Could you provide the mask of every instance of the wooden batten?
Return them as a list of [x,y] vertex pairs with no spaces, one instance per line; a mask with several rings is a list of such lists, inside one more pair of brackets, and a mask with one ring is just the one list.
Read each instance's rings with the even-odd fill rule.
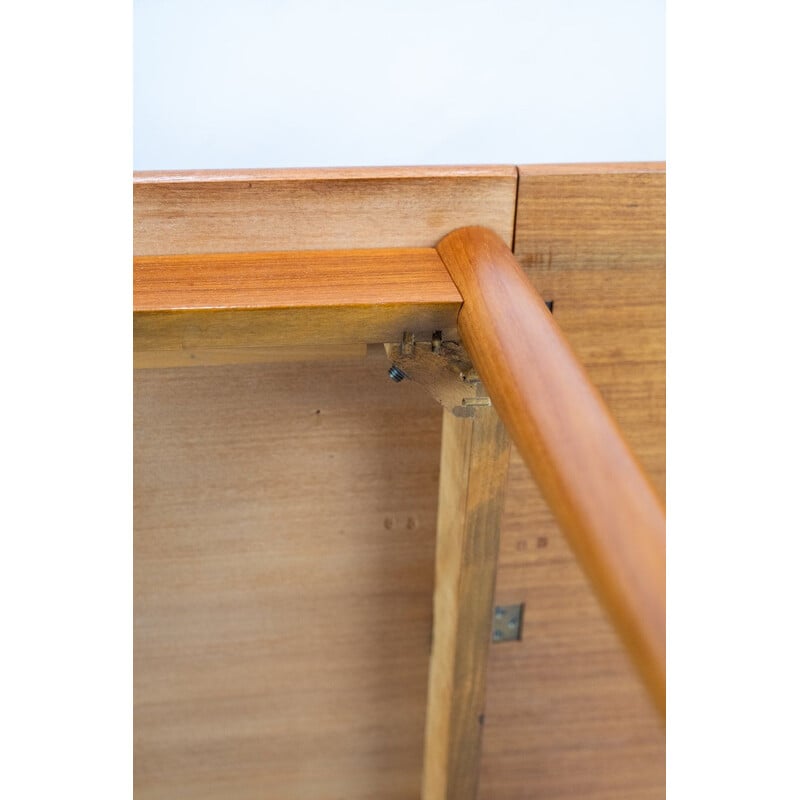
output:
[[399,248],[395,249],[144,256],[134,257],[134,349],[136,366],[176,366],[186,363],[234,363],[258,360],[260,353],[269,359],[274,348],[302,349],[358,346],[399,340],[404,332],[454,331],[461,298],[434,248]]
[[510,446],[504,426],[491,406],[476,408],[472,417],[458,418],[446,409],[443,414],[442,442],[437,527],[433,649],[430,664],[422,800],[473,800],[477,796],[492,615],[502,512]]

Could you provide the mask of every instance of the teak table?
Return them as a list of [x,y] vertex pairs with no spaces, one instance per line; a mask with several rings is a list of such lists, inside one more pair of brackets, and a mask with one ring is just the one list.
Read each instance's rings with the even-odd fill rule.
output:
[[134,543],[134,776],[136,797],[412,798],[474,798],[663,796],[663,722],[665,690],[664,389],[664,164],[596,165],[139,173],[134,178],[135,529]]

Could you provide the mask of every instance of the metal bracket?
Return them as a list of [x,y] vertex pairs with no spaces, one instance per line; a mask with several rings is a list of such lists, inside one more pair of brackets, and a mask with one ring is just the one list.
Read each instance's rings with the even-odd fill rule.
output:
[[430,342],[417,342],[413,333],[406,332],[400,344],[389,343],[385,345],[386,354],[392,363],[389,374],[392,379],[399,382],[406,377],[420,384],[444,407],[458,417],[474,417],[476,407],[491,406],[491,401],[465,350],[459,342],[442,341],[441,332],[434,332]]
[[492,632],[492,641],[496,643],[499,642],[516,641],[521,639],[522,625],[524,609],[524,604],[517,605],[497,606],[495,609]]

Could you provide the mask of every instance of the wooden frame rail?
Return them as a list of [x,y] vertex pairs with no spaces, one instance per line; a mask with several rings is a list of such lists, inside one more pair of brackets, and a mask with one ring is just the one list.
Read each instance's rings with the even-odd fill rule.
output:
[[280,356],[276,348],[290,348],[301,357],[316,349],[324,353],[336,348],[400,340],[405,330],[454,333],[461,297],[433,247],[329,251],[195,254],[134,257],[134,367],[151,367],[243,362]]

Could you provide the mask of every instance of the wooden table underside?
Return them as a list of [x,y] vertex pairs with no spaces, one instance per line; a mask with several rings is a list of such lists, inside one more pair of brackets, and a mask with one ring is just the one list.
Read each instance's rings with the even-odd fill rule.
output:
[[[246,797],[419,797],[425,719],[441,427],[441,410],[413,383],[390,384],[382,354],[369,347],[412,328],[453,330],[460,299],[438,272],[431,249],[442,235],[465,224],[485,224],[505,238],[542,293],[554,302],[554,312],[658,489],[664,491],[664,165],[544,166],[138,175],[134,186],[137,269],[136,364],[152,367],[135,373],[135,782],[137,796]],[[490,647],[481,757],[476,769],[480,797],[663,797],[663,729],[521,461],[513,450],[499,541],[496,604],[526,603],[523,641]],[[246,294],[264,291],[263,275],[297,286],[265,320],[263,301]],[[221,298],[231,283],[204,254],[261,253],[236,260],[238,296]],[[344,265],[323,251],[310,275],[287,252],[358,250]],[[195,279],[189,294],[203,300],[187,304],[185,283],[169,281],[183,269]]]

